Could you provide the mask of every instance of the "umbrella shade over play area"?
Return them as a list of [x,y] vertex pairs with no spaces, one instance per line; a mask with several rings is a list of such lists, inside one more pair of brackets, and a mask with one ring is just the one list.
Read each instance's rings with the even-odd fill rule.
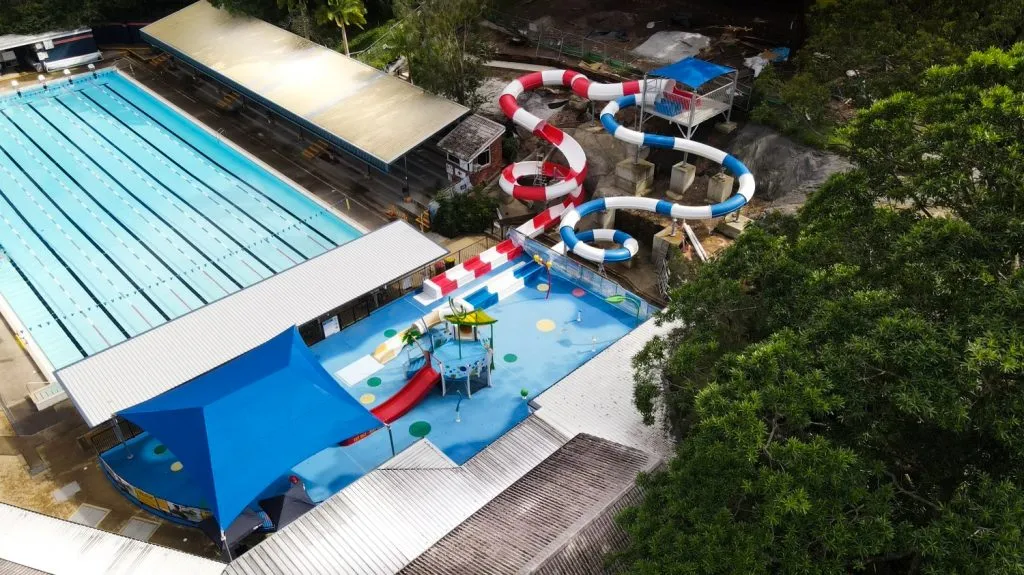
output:
[[689,57],[673,64],[650,71],[647,75],[675,80],[693,89],[699,88],[708,82],[721,76],[735,72],[734,69],[724,66],[692,57]]
[[220,528],[223,532],[266,488],[296,465],[325,448],[358,434],[380,427],[381,423],[327,373],[303,342],[297,329],[293,327],[256,348],[202,375],[147,401],[122,411],[118,414],[147,431],[166,445],[178,458],[207,501]]

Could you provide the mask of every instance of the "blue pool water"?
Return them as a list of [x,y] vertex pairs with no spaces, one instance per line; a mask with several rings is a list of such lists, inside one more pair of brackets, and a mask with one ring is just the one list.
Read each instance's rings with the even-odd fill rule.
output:
[[[524,288],[485,310],[498,321],[494,326],[495,365],[490,387],[478,388],[460,403],[458,422],[455,411],[463,385],[450,382],[447,395],[442,396],[439,385],[411,411],[391,424],[396,452],[403,450],[424,435],[457,464],[462,464],[528,416],[530,401],[631,330],[637,319],[565,279],[554,277],[549,299],[537,287],[548,282],[544,274],[534,274]],[[312,500],[319,502],[325,499],[392,457],[388,432],[382,429],[351,446],[327,448],[292,469],[302,479]],[[368,354],[396,330],[404,329],[439,303],[425,309],[409,295],[378,310],[365,319],[311,347],[327,371],[333,373]],[[116,448],[103,454],[103,458],[123,479],[153,494],[184,505],[205,506],[185,474],[168,471],[175,459],[172,453],[152,454],[156,440],[145,434],[134,440],[129,448],[142,455],[128,461],[124,448]],[[410,354],[405,352],[366,379],[348,387],[339,378],[339,384],[371,410],[406,385],[406,364]],[[461,296],[478,289],[482,282],[526,259],[522,259],[498,269],[452,295]],[[289,485],[285,476],[265,491],[266,497],[284,491]]]
[[172,109],[117,72],[108,70],[91,77],[0,97],[0,292],[55,368],[63,367],[275,274],[357,237],[361,232]]

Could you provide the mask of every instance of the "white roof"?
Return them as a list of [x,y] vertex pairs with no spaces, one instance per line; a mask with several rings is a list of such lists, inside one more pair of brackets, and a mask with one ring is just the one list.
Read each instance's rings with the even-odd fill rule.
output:
[[536,415],[570,436],[585,433],[668,458],[674,450],[673,442],[666,432],[659,413],[655,425],[645,425],[633,399],[634,383],[633,357],[654,337],[667,334],[672,328],[668,323],[659,327],[653,317],[627,334],[534,399],[532,403],[537,409]]
[[14,34],[0,35],[0,50],[8,50],[34,44],[40,42],[62,38],[68,36],[79,34],[90,33],[91,28],[82,28],[74,30],[66,31],[49,32],[32,35],[22,35]]
[[562,446],[569,439],[532,415],[460,467],[427,469],[377,469],[364,476],[251,549],[226,568],[225,575],[335,574],[382,575],[397,572]]
[[261,344],[290,327],[307,322],[445,255],[447,251],[404,222],[395,222],[156,328],[57,371],[56,376],[90,427],[98,425],[118,411],[152,398],[210,370]]
[[[226,566],[222,563],[118,535],[0,503],[0,558],[42,572],[55,575],[181,575],[220,575]],[[0,563],[0,571],[6,572]]]
[[464,106],[434,95],[374,68],[258,19],[229,13],[202,0],[145,27],[141,32],[160,47],[174,51],[202,67],[222,76],[232,84],[266,100],[388,165],[469,111]]

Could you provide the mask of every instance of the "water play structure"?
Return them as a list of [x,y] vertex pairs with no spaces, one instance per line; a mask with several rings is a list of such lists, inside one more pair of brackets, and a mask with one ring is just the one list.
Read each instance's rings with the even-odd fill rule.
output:
[[[566,159],[568,166],[545,161],[524,161],[509,165],[502,173],[499,183],[503,191],[522,201],[548,201],[564,198],[561,203],[550,207],[517,230],[532,238],[561,219],[560,232],[566,249],[594,262],[624,261],[632,257],[638,252],[638,242],[621,230],[601,229],[576,232],[575,227],[584,215],[601,211],[619,209],[635,209],[654,212],[682,219],[705,219],[724,216],[741,208],[753,197],[755,186],[753,176],[739,160],[723,151],[688,139],[649,134],[626,128],[614,119],[620,109],[641,104],[654,107],[669,95],[676,96],[679,84],[671,78],[608,84],[593,83],[583,74],[569,70],[547,70],[527,74],[511,82],[502,93],[499,104],[504,114],[515,122],[556,147]],[[582,147],[570,136],[519,106],[517,99],[522,93],[543,86],[565,86],[581,97],[602,101],[611,100],[601,112],[601,124],[617,139],[639,146],[673,149],[697,155],[719,163],[739,180],[739,190],[726,201],[709,206],[688,206],[651,198],[635,197],[600,198],[583,204],[583,185],[587,172],[587,160]],[[614,249],[597,248],[588,242],[609,240],[622,246]],[[552,181],[544,185],[524,185],[521,180],[539,177]],[[687,101],[686,105],[699,106],[699,101],[695,98]]]

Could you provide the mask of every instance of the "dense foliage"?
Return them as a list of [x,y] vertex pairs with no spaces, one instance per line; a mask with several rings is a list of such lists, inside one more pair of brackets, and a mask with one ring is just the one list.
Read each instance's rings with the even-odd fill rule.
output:
[[188,4],[188,0],[2,0],[0,4],[0,34],[32,34],[58,30],[65,30],[105,21],[120,22],[130,19],[161,17]]
[[633,573],[844,573],[1024,574],[1024,268],[1024,44],[1005,52],[974,53],[963,65],[929,70],[916,94],[901,93],[873,105],[852,122],[846,135],[859,169],[829,181],[795,217],[770,216],[673,292],[664,319],[676,326],[669,335],[653,340],[635,359],[637,404],[650,422],[659,411],[681,442],[666,470],[644,477],[645,501],[619,518],[630,535],[630,545],[619,559]]
[[833,97],[857,108],[866,107],[874,101],[915,87],[926,69],[932,66],[959,63],[971,52],[992,46],[1005,48],[1024,38],[1024,2],[1008,2],[1004,0],[818,0],[807,15],[810,32],[807,42],[795,55],[796,73],[784,82],[771,72],[757,83],[762,99],[754,114],[755,118],[817,143],[825,143],[829,127],[842,117],[836,106],[830,110],[828,98]]
[[408,57],[413,83],[429,91],[446,97],[475,109],[482,101],[477,89],[486,75],[483,66],[493,51],[479,31],[486,7],[486,0],[400,0],[395,4],[397,15],[402,21],[395,34],[397,52]]
[[497,200],[479,189],[475,189],[463,194],[455,194],[437,199],[439,206],[431,220],[431,230],[451,238],[463,235],[482,233],[489,230],[496,216]]

